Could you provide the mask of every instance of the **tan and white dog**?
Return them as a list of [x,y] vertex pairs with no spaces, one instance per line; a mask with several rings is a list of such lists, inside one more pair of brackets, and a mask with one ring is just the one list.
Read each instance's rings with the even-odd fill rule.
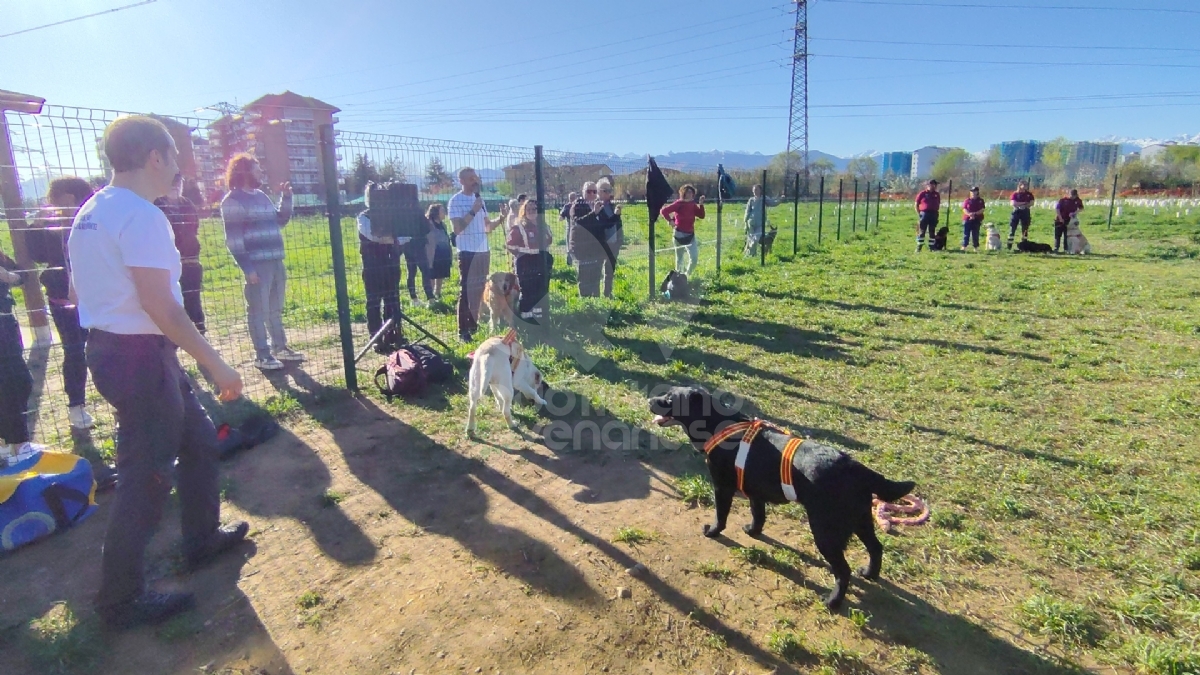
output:
[[542,375],[517,339],[515,331],[510,330],[506,338],[493,337],[486,340],[475,350],[469,376],[469,404],[467,416],[466,431],[469,437],[475,433],[475,413],[486,389],[490,387],[496,402],[509,426],[515,428],[511,410],[515,390],[519,391],[539,406],[547,403],[540,395],[543,385]]
[[482,298],[482,308],[486,308],[489,314],[489,325],[492,332],[497,331],[497,321],[504,321],[510,326],[514,326],[514,312],[517,308],[520,294],[518,277],[510,272],[496,272],[491,275],[486,283]]
[[1066,242],[1066,249],[1069,254],[1090,254],[1092,251],[1092,247],[1082,232],[1079,225],[1079,219],[1077,215],[1073,215],[1067,227]]

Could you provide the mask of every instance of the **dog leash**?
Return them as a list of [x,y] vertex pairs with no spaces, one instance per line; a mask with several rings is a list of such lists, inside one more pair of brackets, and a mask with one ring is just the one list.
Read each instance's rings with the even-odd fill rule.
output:
[[930,510],[927,504],[918,497],[910,495],[901,498],[894,502],[885,502],[877,498],[873,499],[874,515],[876,522],[885,533],[890,533],[896,525],[916,526],[925,524],[929,520]]

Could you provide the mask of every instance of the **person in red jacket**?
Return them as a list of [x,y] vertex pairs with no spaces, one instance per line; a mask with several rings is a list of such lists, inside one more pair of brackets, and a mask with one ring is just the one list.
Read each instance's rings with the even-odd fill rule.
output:
[[1028,240],[1028,233],[1031,223],[1031,209],[1035,202],[1035,198],[1026,181],[1021,181],[1016,192],[1012,193],[1010,200],[1012,208],[1012,214],[1010,222],[1010,234],[1008,240],[1007,248],[1011,251],[1017,227],[1021,226],[1023,240]]
[[985,202],[980,195],[980,188],[975,186],[970,189],[968,198],[962,203],[963,215],[963,238],[961,250],[966,252],[969,238],[976,252],[979,246],[979,236],[986,208]]
[[[690,277],[698,259],[698,242],[695,236],[695,220],[705,218],[704,199],[703,194],[696,200],[696,189],[690,184],[686,184],[679,189],[680,198],[661,208],[661,214],[673,225],[676,257],[676,271]],[[691,261],[685,266],[685,251]]]
[[931,243],[935,235],[938,224],[941,197],[938,191],[938,181],[931,179],[927,182],[927,187],[916,196],[915,203],[915,209],[919,219],[916,251],[920,252],[923,247],[927,230]]
[[1058,201],[1055,208],[1056,214],[1054,229],[1055,245],[1055,253],[1060,252],[1060,241],[1062,247],[1066,249],[1067,227],[1074,215],[1083,210],[1084,206],[1077,189],[1071,189],[1068,195]]

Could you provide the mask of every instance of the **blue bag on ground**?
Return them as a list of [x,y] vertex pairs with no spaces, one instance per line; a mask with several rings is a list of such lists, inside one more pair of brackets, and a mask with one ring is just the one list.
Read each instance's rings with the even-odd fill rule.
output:
[[0,466],[0,549],[10,551],[69,527],[89,516],[97,509],[92,468],[87,459],[68,453],[38,452],[12,466]]

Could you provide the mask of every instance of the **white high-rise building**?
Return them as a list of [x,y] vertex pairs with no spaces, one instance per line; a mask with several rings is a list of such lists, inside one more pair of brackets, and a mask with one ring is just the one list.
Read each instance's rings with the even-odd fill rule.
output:
[[912,153],[911,178],[918,179],[922,179],[929,178],[932,174],[932,169],[937,160],[950,151],[950,148],[934,146],[927,146],[916,150]]

